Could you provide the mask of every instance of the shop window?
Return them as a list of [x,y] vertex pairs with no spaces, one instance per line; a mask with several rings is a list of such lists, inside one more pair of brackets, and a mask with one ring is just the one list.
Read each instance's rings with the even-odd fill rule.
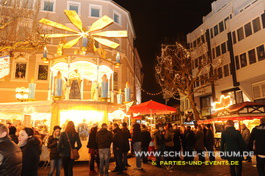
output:
[[235,56],[235,58],[236,70],[240,69],[240,65],[239,58],[238,56]]
[[218,34],[218,26],[216,26],[218,25],[214,26],[214,36],[217,36]]
[[252,33],[251,23],[250,22],[248,23],[244,26],[245,30],[245,33],[246,37],[250,36]]
[[27,63],[22,62],[18,62],[16,63],[15,64],[15,69],[16,67],[15,74],[15,79],[24,79],[26,78],[27,64]]
[[221,79],[223,77],[222,68],[223,67],[219,67],[218,70],[218,79]]
[[48,80],[48,65],[39,65],[38,68],[38,80]]
[[247,65],[246,53],[244,53],[240,55],[241,68],[246,67],[244,66],[248,66]]
[[228,64],[224,66],[224,77],[230,76],[229,75],[229,68]]
[[258,60],[260,61],[265,59],[265,56],[264,45],[262,45],[258,47],[257,48]]
[[244,37],[243,27],[242,27],[238,29],[237,32],[238,41],[240,41],[245,38]]
[[253,50],[248,51],[249,63],[250,64],[256,63],[256,58],[255,49],[251,49]]
[[44,7],[43,5],[43,10],[46,11],[50,12],[54,12],[55,4],[56,3],[52,0],[45,0],[43,3]]
[[220,34],[223,30],[224,32],[224,24],[222,20],[219,24],[219,28]]
[[220,45],[216,47],[216,57],[217,57],[221,55],[221,50]]
[[222,54],[226,53],[226,44],[225,41],[222,45],[221,43],[222,53]]
[[261,30],[260,18],[258,17],[252,21],[253,27],[253,29],[254,33],[255,33],[260,30]]
[[236,32],[234,31],[232,33],[233,43],[234,45],[237,41],[236,40]]

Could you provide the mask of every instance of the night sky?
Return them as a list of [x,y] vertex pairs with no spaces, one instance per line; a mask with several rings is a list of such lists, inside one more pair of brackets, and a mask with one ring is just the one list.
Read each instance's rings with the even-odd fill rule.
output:
[[[191,32],[199,26],[202,22],[202,17],[208,14],[211,10],[211,3],[215,0],[113,0],[130,12],[133,22],[136,34],[136,39],[135,43],[143,64],[144,82],[142,88],[147,91],[155,93],[161,91],[161,89],[155,79],[155,72],[154,67],[156,58],[160,53],[160,47],[162,43],[166,44],[185,39],[186,38],[186,34]],[[162,96],[150,96],[143,92],[142,95],[142,102],[147,101],[151,99],[159,102],[164,103]]]

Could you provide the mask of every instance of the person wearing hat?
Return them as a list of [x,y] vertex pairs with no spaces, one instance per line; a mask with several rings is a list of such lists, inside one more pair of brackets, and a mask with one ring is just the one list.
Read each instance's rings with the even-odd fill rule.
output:
[[56,170],[56,176],[60,176],[60,169],[62,164],[62,160],[60,156],[59,157],[59,152],[57,148],[58,141],[61,133],[61,127],[59,126],[54,126],[53,132],[52,134],[48,139],[48,147],[50,150],[50,170],[48,176],[52,176],[55,170]]

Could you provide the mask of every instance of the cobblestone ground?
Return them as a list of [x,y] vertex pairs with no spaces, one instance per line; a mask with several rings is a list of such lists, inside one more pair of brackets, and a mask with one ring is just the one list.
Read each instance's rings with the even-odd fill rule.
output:
[[[135,164],[135,158],[131,158],[128,160],[131,167],[128,167],[128,170],[124,172],[123,176],[230,176],[229,171],[229,166],[222,165],[216,166],[205,165],[201,166],[174,166],[173,170],[171,171],[166,169],[165,165],[161,168],[156,167],[151,164],[153,163],[145,164],[143,166],[143,170],[134,170]],[[77,162],[74,166],[74,176],[89,176],[89,167],[88,162]],[[243,172],[242,176],[258,176],[258,174],[255,165],[255,159],[252,163],[248,162],[243,162]],[[40,168],[39,171],[39,176],[47,176],[48,174],[49,167],[47,168]],[[113,170],[115,166],[115,162],[111,162],[110,165],[110,170]],[[113,176],[118,175],[115,173],[111,173],[108,175]],[[61,175],[63,176],[63,170],[61,170]],[[216,159],[219,160],[220,162],[220,159]]]

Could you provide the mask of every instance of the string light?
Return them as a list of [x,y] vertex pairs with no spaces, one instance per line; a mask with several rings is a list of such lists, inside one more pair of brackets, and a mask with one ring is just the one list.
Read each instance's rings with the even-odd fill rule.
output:
[[148,95],[153,96],[157,96],[163,93],[163,90],[162,90],[159,92],[155,93],[151,93],[141,88],[142,91]]

